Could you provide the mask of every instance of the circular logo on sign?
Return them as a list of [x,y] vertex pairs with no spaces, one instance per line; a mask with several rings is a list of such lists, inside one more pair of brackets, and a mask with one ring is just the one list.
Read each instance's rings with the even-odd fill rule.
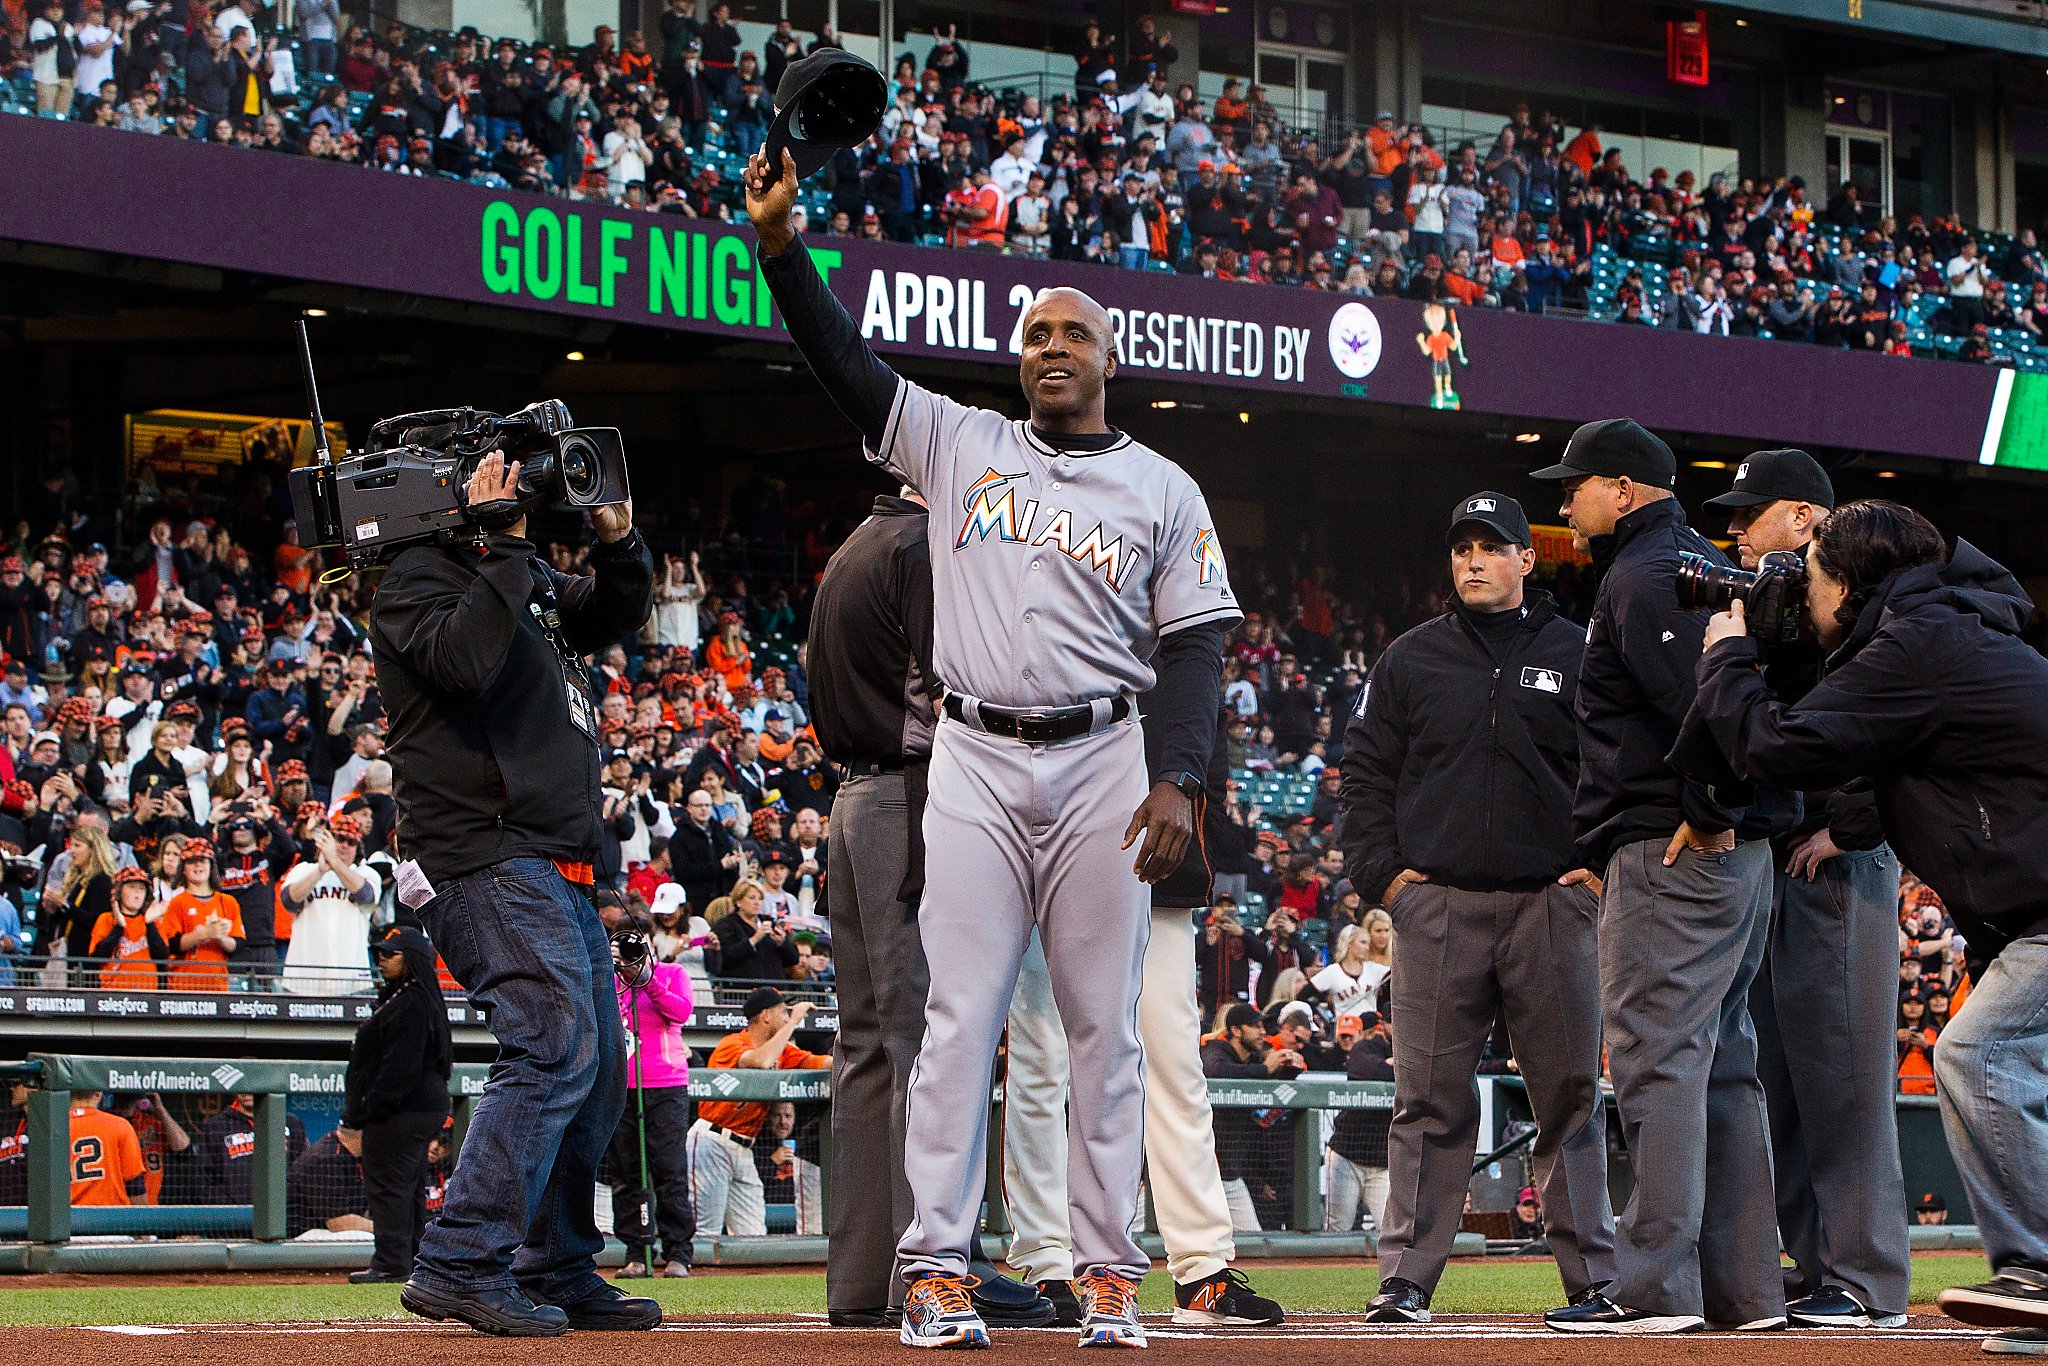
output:
[[1348,302],[1338,309],[1330,321],[1328,332],[1328,345],[1332,359],[1340,373],[1351,379],[1362,379],[1374,370],[1381,356],[1382,344],[1381,328],[1375,315],[1361,302]]

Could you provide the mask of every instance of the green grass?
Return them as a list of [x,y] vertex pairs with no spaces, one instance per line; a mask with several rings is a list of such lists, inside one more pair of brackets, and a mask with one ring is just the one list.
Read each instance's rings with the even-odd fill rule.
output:
[[[103,1285],[77,1288],[0,1289],[0,1326],[39,1326],[230,1322],[283,1322],[401,1316],[395,1287],[351,1287],[344,1284],[275,1285],[252,1278],[191,1287],[129,1286],[111,1275]],[[704,1315],[821,1313],[824,1307],[824,1284],[821,1272],[703,1275],[691,1280],[628,1283],[630,1288],[654,1294],[672,1315]],[[1439,1288],[1434,1307],[1445,1312],[1536,1313],[1560,1303],[1561,1293],[1554,1267],[1540,1261],[1453,1264]],[[1311,1267],[1265,1267],[1255,1260],[1243,1265],[1259,1291],[1298,1311],[1358,1312],[1373,1292],[1377,1278],[1369,1267],[1349,1262]],[[1911,1299],[1927,1304],[1942,1287],[1987,1279],[1988,1263],[1976,1256],[1916,1256]],[[1140,1300],[1148,1312],[1171,1308],[1171,1285],[1163,1273],[1148,1277]]]

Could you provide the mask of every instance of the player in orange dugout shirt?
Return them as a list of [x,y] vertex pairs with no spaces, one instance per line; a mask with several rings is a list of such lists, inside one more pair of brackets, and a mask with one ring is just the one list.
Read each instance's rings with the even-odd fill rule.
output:
[[131,1194],[142,1194],[146,1168],[135,1129],[124,1119],[99,1109],[100,1091],[75,1091],[69,1119],[71,1182],[70,1201],[73,1206],[124,1206],[131,1203]]

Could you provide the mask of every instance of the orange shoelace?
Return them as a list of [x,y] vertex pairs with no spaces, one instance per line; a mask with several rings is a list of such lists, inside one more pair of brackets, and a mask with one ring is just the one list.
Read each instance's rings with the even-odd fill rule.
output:
[[917,1280],[914,1292],[927,1297],[942,1315],[949,1315],[972,1312],[972,1306],[968,1291],[971,1282],[966,1278],[942,1275],[930,1275]]
[[1097,1272],[1085,1278],[1084,1283],[1091,1296],[1091,1305],[1094,1313],[1114,1317],[1127,1317],[1134,1313],[1135,1284],[1113,1273]]

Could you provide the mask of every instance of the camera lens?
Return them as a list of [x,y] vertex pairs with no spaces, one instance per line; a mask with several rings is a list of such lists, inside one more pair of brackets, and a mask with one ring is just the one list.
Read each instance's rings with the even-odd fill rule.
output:
[[1698,611],[1723,612],[1737,599],[1746,600],[1757,581],[1757,575],[1713,562],[1703,556],[1681,553],[1674,587],[1679,609],[1688,612]]
[[565,491],[572,501],[580,502],[588,499],[596,492],[600,477],[600,463],[597,454],[585,439],[571,435],[562,440],[560,450],[560,471]]

